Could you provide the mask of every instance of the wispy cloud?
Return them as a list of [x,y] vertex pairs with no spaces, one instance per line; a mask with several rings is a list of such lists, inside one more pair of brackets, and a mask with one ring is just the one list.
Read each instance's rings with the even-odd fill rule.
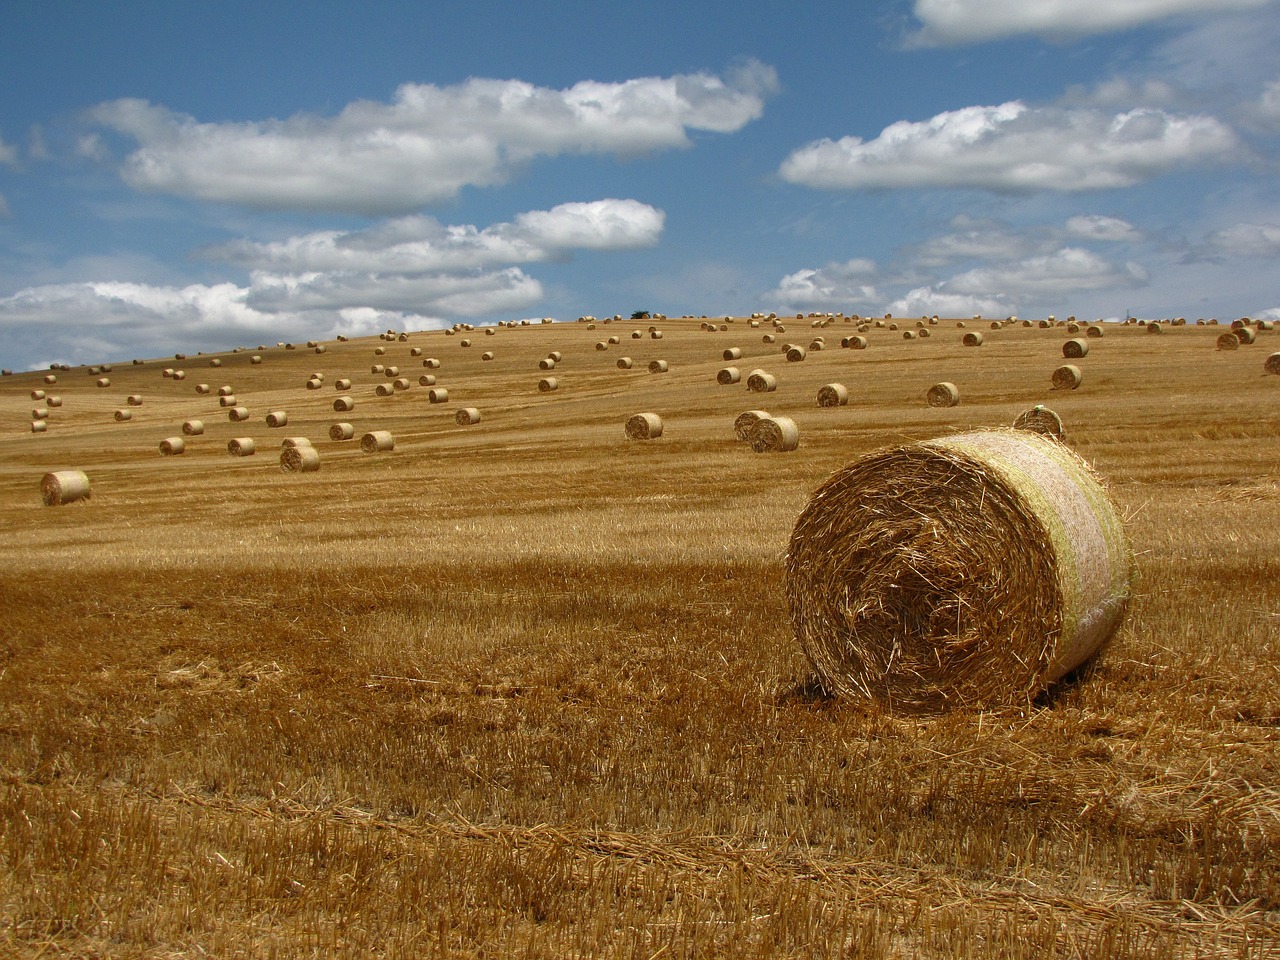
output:
[[[267,209],[331,210],[373,214],[405,213],[452,198],[465,186],[491,186],[506,181],[523,164],[535,158],[571,154],[641,155],[690,145],[689,131],[734,132],[762,115],[765,100],[778,86],[773,68],[753,60],[720,77],[706,73],[640,78],[618,83],[584,81],[565,89],[551,89],[516,80],[472,79],[458,85],[404,84],[389,103],[356,100],[333,117],[306,115],[250,122],[208,123],[138,99],[122,99],[101,104],[89,113],[92,122],[138,143],[122,163],[120,174],[133,188]],[[102,142],[90,139],[84,149],[89,156],[101,154]]]

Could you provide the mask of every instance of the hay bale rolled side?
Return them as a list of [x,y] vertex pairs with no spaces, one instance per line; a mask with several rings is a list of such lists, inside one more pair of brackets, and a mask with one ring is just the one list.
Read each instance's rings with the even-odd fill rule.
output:
[[309,444],[305,446],[290,446],[282,448],[280,459],[280,465],[283,472],[297,472],[302,473],[317,472],[320,467],[320,459],[319,452]]
[[652,440],[661,437],[663,430],[663,421],[658,414],[650,412],[634,414],[626,420],[624,431],[627,440]]
[[255,441],[249,437],[242,437],[238,438],[234,438],[228,441],[227,449],[230,456],[242,457],[255,455],[256,451]]
[[362,452],[369,454],[394,450],[395,441],[393,435],[388,431],[380,430],[367,433],[361,438],[361,448]]
[[347,422],[339,422],[331,425],[328,432],[329,439],[336,442],[341,441],[350,440],[354,438],[354,425]]
[[753,451],[759,453],[790,452],[797,449],[799,442],[799,428],[792,419],[784,416],[767,416],[759,419],[751,426],[748,439]]
[[1119,513],[1091,469],[1065,445],[1032,433],[1008,430],[963,434],[874,453],[836,472],[815,491],[793,529],[786,562],[786,588],[795,635],[827,688],[845,696],[877,700],[905,710],[933,711],[960,706],[1022,705],[1093,655],[1118,626],[1130,597],[1133,562]]
[[77,470],[62,470],[47,473],[42,477],[41,488],[42,500],[45,506],[56,506],[91,498],[92,494],[90,479],[85,472]]
[[926,393],[926,402],[930,407],[941,408],[947,408],[957,406],[960,400],[960,393],[955,384],[950,382],[940,382],[930,387]]
[[1083,374],[1081,368],[1075,365],[1067,364],[1056,368],[1051,377],[1051,382],[1053,389],[1058,390],[1068,389],[1073,390],[1078,388],[1082,384]]
[[822,408],[827,408],[848,405],[848,389],[841,383],[829,383],[820,388],[817,395],[817,405]]

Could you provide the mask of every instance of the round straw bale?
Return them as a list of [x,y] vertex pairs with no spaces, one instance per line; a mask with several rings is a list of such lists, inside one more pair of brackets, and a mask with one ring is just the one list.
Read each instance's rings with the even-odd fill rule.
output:
[[785,355],[788,362],[800,362],[807,358],[807,352],[805,348],[799,345],[792,345],[786,350]]
[[610,336],[607,340],[608,345],[616,345],[620,344],[620,338],[617,336]]
[[464,348],[469,348],[472,344],[471,339],[465,338],[460,341],[460,346]]
[[327,346],[323,344],[317,344],[314,348],[314,352],[317,354],[324,354],[327,350]]
[[906,340],[912,340],[916,339],[917,335],[916,331],[911,330],[907,330],[903,332],[903,338]]
[[322,388],[324,382],[318,379],[312,378],[306,381],[305,387],[309,390],[314,390]]
[[285,437],[281,443],[281,448],[304,446],[312,446],[311,441],[305,436]]
[[380,356],[385,355],[386,351],[386,347],[375,347],[374,354]]
[[174,371],[171,378],[177,381],[181,381],[185,379],[186,375],[185,370],[178,369]]
[[438,369],[442,363],[436,358],[425,358],[422,362],[422,366],[425,368],[434,369]]
[[45,406],[32,408],[31,413],[31,419],[36,420],[43,419],[47,419],[49,415],[49,408]]
[[383,372],[384,376],[393,379],[399,376],[400,372],[398,366],[391,365],[385,367]]
[[209,362],[209,367],[220,367],[222,364],[222,360],[219,358],[212,358]]
[[629,357],[622,357],[617,360],[617,369],[632,369],[633,365],[633,360]]
[[932,334],[931,330],[926,327],[918,331],[919,338],[930,338]]
[[57,383],[57,376],[54,374],[48,374],[43,377],[43,382],[48,385],[52,385]]
[[375,389],[375,395],[381,397],[391,396],[394,392],[394,387],[389,383],[384,383],[376,385]]
[[182,427],[182,431],[184,435],[191,436],[202,435],[204,432],[204,425],[202,420],[193,420],[184,421]]
[[46,399],[47,395],[43,389],[33,389],[30,393],[30,399],[33,401],[41,401]]
[[755,370],[748,375],[747,384],[749,392],[774,392],[777,388],[777,382],[776,377],[762,370]]
[[361,438],[361,450],[365,453],[386,452],[394,449],[394,437],[389,431],[381,430],[367,433]]
[[340,441],[349,440],[354,437],[354,427],[351,423],[345,422],[331,424],[328,434],[331,441]]
[[84,472],[77,470],[63,470],[44,474],[41,483],[41,493],[44,506],[57,506],[91,498],[92,494],[90,480]]
[[481,413],[478,408],[472,407],[465,407],[458,410],[455,415],[455,423],[459,425],[473,425],[480,422],[481,418]]
[[383,374],[386,368],[384,364],[373,364],[370,369],[372,374]]
[[300,472],[305,473],[318,471],[320,467],[320,457],[318,451],[309,444],[304,446],[283,447],[279,458],[282,471],[287,472]]
[[649,363],[648,368],[650,373],[664,373],[669,371],[669,365],[667,360],[654,360]]
[[749,410],[738,415],[734,422],[734,436],[736,441],[749,441],[751,429],[758,420],[771,416],[767,411],[759,410]]
[[161,454],[166,456],[179,455],[183,454],[185,450],[185,440],[181,437],[170,437],[161,441],[159,448]]
[[799,429],[792,419],[782,416],[771,416],[758,419],[752,426],[748,437],[753,451],[757,453],[778,452],[789,452],[797,449],[799,441]]
[[718,371],[717,376],[717,383],[721,385],[729,385],[739,383],[741,379],[741,373],[738,367],[727,367]]
[[1086,339],[1078,338],[1073,338],[1064,342],[1062,350],[1063,356],[1068,359],[1081,358],[1088,355],[1089,345]]
[[97,387],[101,388],[105,388],[110,386],[110,379],[105,377],[101,377],[96,382]]
[[217,393],[219,397],[226,397],[234,395],[234,389],[229,385],[224,385],[219,387]]
[[632,331],[631,336],[632,339],[641,339],[643,336],[643,332],[637,329]]
[[557,362],[549,357],[539,360],[538,365],[538,369],[543,370],[549,370],[554,369]]
[[196,393],[202,395],[206,395],[210,393],[211,389],[207,383],[196,384],[195,389]]
[[962,345],[969,347],[977,347],[983,345],[985,341],[984,335],[980,332],[976,331],[969,331],[964,334],[962,338]]
[[126,422],[132,419],[132,411],[125,408],[115,410],[114,415],[115,422]]
[[595,349],[598,351],[606,351],[608,348],[608,343],[604,341],[598,341],[595,345]]
[[562,361],[563,357],[561,351],[551,351],[548,355],[548,359],[552,360],[554,363],[558,363]]
[[825,408],[847,405],[848,400],[848,389],[840,383],[830,383],[820,388],[817,395],[817,406]]
[[1147,325],[1147,334],[1159,334],[1163,332],[1163,324],[1153,321]]
[[825,349],[825,340],[822,338],[817,338],[812,340],[808,348],[810,351],[821,351]]
[[541,379],[538,384],[538,390],[541,392],[549,392],[557,390],[558,386],[558,380],[553,377]]
[[243,422],[248,420],[250,415],[249,410],[242,406],[232,406],[228,412],[228,417],[231,422]]
[[1017,430],[1023,430],[1041,434],[1059,440],[1065,440],[1065,435],[1061,418],[1053,411],[1042,405],[1037,405],[1017,416],[1012,427]]
[[1052,387],[1056,390],[1068,389],[1075,390],[1082,384],[1082,371],[1080,367],[1068,364],[1058,367],[1053,373],[1051,379]]
[[419,377],[418,380],[420,386],[428,387],[436,385],[437,379],[435,375],[425,374]]
[[262,356],[254,354],[250,357],[250,361],[251,365],[258,365],[262,363]]
[[1266,374],[1276,375],[1280,375],[1280,351],[1269,355],[1264,363],[1264,370]]
[[253,439],[249,437],[232,438],[228,443],[227,450],[229,455],[238,457],[251,456],[255,454],[256,450],[255,443]]
[[941,382],[930,387],[926,394],[926,399],[929,406],[934,407],[954,407],[959,403],[960,393],[956,385],[950,382]]
[[495,358],[495,353],[492,351],[485,351],[481,357],[482,361],[493,361]]
[[1086,336],[1089,338],[1102,338],[1104,334],[1102,327],[1097,324],[1091,324],[1086,329]]
[[354,399],[350,396],[345,395],[335,399],[333,403],[333,410],[336,412],[350,412],[355,408]]
[[651,330],[650,335],[651,339],[657,340],[663,338],[663,332],[660,330]]
[[430,403],[435,404],[446,403],[448,400],[448,389],[440,387],[434,387],[428,391],[428,399]]
[[1242,327],[1235,330],[1235,334],[1242,345],[1252,344],[1256,342],[1256,331],[1248,327]]
[[63,400],[61,396],[57,395],[48,395],[45,402],[49,408],[59,408],[63,406]]
[[1235,332],[1225,332],[1216,337],[1216,348],[1221,351],[1228,350],[1238,350],[1241,341]]
[[795,635],[826,688],[848,697],[877,700],[905,710],[934,711],[959,706],[1026,705],[1037,693],[1093,656],[1121,621],[1131,590],[1131,554],[1119,514],[1089,467],[1064,445],[1034,433],[1008,430],[963,434],[875,453],[837,471],[815,491],[794,527],[785,564],[785,583]]
[[31,422],[31,433],[42,433],[47,432],[47,420],[35,420]]
[[766,344],[771,344],[775,343],[777,338],[774,334],[764,334],[762,337],[762,342]]
[[656,439],[662,435],[663,429],[663,421],[657,413],[646,412],[633,415],[626,420],[624,431],[627,440],[649,440]]
[[219,405],[224,408],[237,406],[237,401],[235,395],[226,395],[219,398]]
[[722,357],[724,361],[729,361],[741,359],[742,355],[742,348],[734,347],[723,351]]
[[334,385],[336,390],[339,392],[343,392],[351,389],[352,381],[348,378],[341,378],[336,380]]
[[402,391],[410,389],[411,383],[408,378],[400,377],[392,382],[393,389]]
[[134,394],[127,397],[127,404],[131,406],[141,406],[143,403],[143,396]]

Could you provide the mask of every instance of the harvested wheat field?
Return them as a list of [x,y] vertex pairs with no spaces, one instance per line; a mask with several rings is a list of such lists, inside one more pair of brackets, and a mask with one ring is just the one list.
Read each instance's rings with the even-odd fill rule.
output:
[[[980,350],[944,318],[935,337],[907,341],[885,326],[864,328],[865,349],[837,349],[858,324],[836,317],[828,347],[788,364],[743,318],[661,318],[662,339],[629,338],[633,369],[596,349],[605,331],[583,322],[485,328],[488,361],[439,331],[327,342],[323,353],[267,347],[220,358],[219,377],[254,416],[241,424],[221,416],[217,398],[163,374],[165,359],[115,363],[103,387],[84,367],[61,372],[44,433],[30,427],[41,371],[0,377],[0,955],[21,957],[1275,957],[1280,953],[1280,380],[1264,370],[1280,334],[1259,329],[1255,343],[1217,350],[1218,327],[1111,325],[1076,362],[1084,373],[1079,390],[1052,390],[1067,332],[1054,326],[992,325]],[[1094,657],[1048,685],[983,673],[992,696],[952,708],[901,710],[867,683],[828,693],[793,630],[785,577],[791,540],[812,494],[846,466],[888,451],[1006,427],[1035,404],[1050,404],[1123,522],[1132,589]],[[744,383],[717,384],[726,348],[740,347],[742,370],[774,370],[768,413],[795,423],[804,439],[786,456],[758,456],[735,435],[735,419],[760,404]],[[266,411],[288,410],[288,430],[309,440],[324,468],[285,472],[275,456],[227,457],[228,441],[276,449]],[[305,388],[314,372],[355,400],[338,437],[387,432],[395,445],[372,456],[334,435],[332,395]],[[417,368],[426,354],[449,404],[433,404],[418,384],[379,396],[379,362]],[[93,495],[45,505],[42,482],[59,471],[83,471]],[[901,629],[957,613],[919,583]],[[897,503],[924,510],[939,497],[928,470],[901,482]],[[630,443],[621,427],[638,409],[663,425],[660,443]],[[950,493],[957,528],[982,527],[983,496]],[[1081,547],[1060,579],[1064,597],[1088,578],[1091,553]],[[848,386],[849,403],[820,409],[813,399],[825,384]],[[157,444],[202,420],[204,432],[187,431],[180,458],[157,455]],[[557,351],[556,391],[539,392],[538,361]],[[930,386],[954,383],[964,402],[930,407]],[[883,611],[844,610],[849,624],[872,618],[893,647]],[[131,419],[113,419],[130,395],[146,396]],[[955,583],[977,584],[988,570],[952,570]]]

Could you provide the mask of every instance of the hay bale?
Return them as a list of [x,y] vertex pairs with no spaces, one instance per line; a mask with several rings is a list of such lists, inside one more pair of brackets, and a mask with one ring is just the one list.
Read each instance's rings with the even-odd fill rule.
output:
[[328,432],[329,439],[332,441],[343,441],[352,439],[354,436],[354,426],[348,422],[339,422],[331,425]]
[[930,387],[926,394],[927,403],[931,407],[947,408],[956,406],[960,399],[960,393],[955,384],[950,382],[941,382]]
[[1090,658],[1119,625],[1131,593],[1132,559],[1120,516],[1089,467],[1063,444],[1025,431],[991,431],[958,435],[875,453],[837,471],[815,491],[793,529],[785,567],[785,583],[795,635],[826,688],[848,697],[877,700],[904,710],[933,711],[960,706],[1025,705],[1040,691]]
[[430,369],[438,369],[442,363],[436,358],[425,358],[422,362],[422,367]]
[[1230,332],[1225,332],[1216,337],[1216,349],[1220,351],[1235,350],[1239,348],[1241,342],[1236,333]]
[[977,347],[983,345],[985,341],[984,335],[980,332],[976,331],[971,331],[965,333],[962,337],[962,344],[967,347]]
[[817,406],[824,408],[843,406],[848,403],[848,389],[840,383],[830,383],[820,388],[817,395]]
[[46,399],[47,395],[43,389],[33,389],[30,393],[30,399],[33,401],[42,401]]
[[722,357],[724,361],[731,361],[741,359],[742,355],[742,348],[734,347],[723,351]]
[[647,412],[633,415],[627,419],[624,430],[626,439],[631,440],[653,440],[661,436],[663,431],[663,422],[659,414]]
[[114,418],[116,422],[126,422],[132,420],[132,410],[122,408],[114,411]]
[[31,413],[31,419],[36,420],[43,419],[47,419],[49,415],[49,408],[45,406],[32,408]]
[[59,408],[63,406],[63,400],[61,396],[57,395],[47,395],[45,402],[48,408]]
[[52,385],[57,383],[57,376],[54,374],[48,374],[44,376],[43,381],[46,385]]
[[243,422],[249,419],[250,414],[247,408],[240,406],[232,406],[228,412],[228,417],[231,422]]
[[278,428],[286,426],[288,422],[288,417],[287,412],[280,410],[269,412],[265,418],[266,425],[271,428]]
[[233,394],[219,397],[219,406],[225,408],[237,406],[237,399]]
[[648,368],[649,372],[654,374],[659,373],[664,373],[669,371],[669,363],[665,360],[654,360],[649,363]]
[[387,397],[393,395],[394,391],[394,387],[389,383],[383,383],[377,385],[375,388],[375,395],[379,397]]
[[430,403],[437,404],[446,403],[448,400],[448,389],[440,387],[436,387],[428,390],[428,399]]
[[738,415],[734,422],[734,436],[737,441],[744,442],[750,440],[750,430],[758,420],[770,417],[768,411],[759,410],[749,410]]
[[400,372],[398,366],[391,365],[384,368],[383,375],[390,379],[398,378]]
[[788,417],[778,416],[769,416],[758,419],[751,427],[748,439],[754,453],[789,452],[797,449],[799,441],[799,430],[794,421]]
[[170,437],[161,441],[159,448],[162,455],[167,456],[182,455],[185,451],[185,440],[181,437]]
[[203,421],[194,419],[184,421],[182,425],[182,431],[185,436],[195,436],[202,435],[205,429]]
[[1074,338],[1066,341],[1063,345],[1062,351],[1064,358],[1071,359],[1085,357],[1088,353],[1089,345],[1086,339],[1078,338]]
[[766,344],[775,344],[777,337],[773,334],[764,334],[762,337],[762,342]]
[[474,407],[466,407],[458,410],[455,415],[455,423],[462,426],[473,425],[481,421],[481,413],[479,409]]
[[658,340],[663,338],[663,332],[660,330],[651,330],[650,335],[651,339]]
[[41,480],[41,495],[44,506],[57,506],[91,498],[92,494],[90,480],[82,470],[62,470],[46,473]]
[[99,388],[105,388],[109,387],[111,382],[109,378],[105,377],[100,377],[96,382],[96,386]]
[[354,400],[350,395],[345,395],[335,399],[333,403],[332,407],[335,412],[351,412],[355,405]]
[[220,367],[222,364],[222,360],[219,358],[212,358],[209,362],[209,367]]
[[539,392],[552,392],[558,389],[558,380],[553,377],[541,379],[538,384],[538,388]]
[[1104,334],[1102,327],[1096,324],[1092,324],[1086,328],[1086,336],[1089,338],[1102,338]]
[[1053,411],[1042,405],[1037,405],[1018,416],[1013,423],[1013,429],[1027,431],[1040,434],[1058,440],[1065,440],[1065,435],[1061,418]]
[[764,392],[774,392],[777,388],[777,382],[776,377],[762,370],[755,370],[748,375],[747,384],[749,391],[757,393]]
[[47,432],[47,427],[48,425],[46,420],[33,420],[31,423],[31,433],[42,433]]
[[393,390],[403,391],[408,390],[411,385],[410,380],[407,378],[402,377],[395,379],[392,383]]
[[1235,335],[1239,340],[1242,345],[1252,344],[1256,342],[1256,331],[1248,327],[1241,327],[1234,331]]
[[418,381],[420,386],[427,387],[435,386],[437,382],[437,379],[435,375],[425,374],[419,377]]
[[377,356],[385,355],[386,351],[386,347],[376,347],[373,353]]
[[554,363],[558,363],[562,361],[563,357],[561,351],[551,351],[548,355],[548,359],[552,360]]
[[618,369],[622,369],[624,370],[633,368],[633,360],[629,357],[619,358],[616,365]]
[[250,358],[250,363],[253,365],[258,365],[262,363],[262,356],[254,354]]
[[487,351],[482,354],[481,359],[486,362],[495,360],[495,355],[493,351]]
[[247,437],[232,438],[228,443],[227,448],[229,456],[243,457],[255,455],[256,451],[254,439]]
[[717,383],[721,385],[729,385],[739,383],[741,379],[741,373],[738,367],[727,367],[718,371],[717,376]]
[[806,359],[807,355],[807,351],[803,346],[797,345],[790,345],[785,352],[785,357],[788,362],[800,362]]
[[181,381],[185,379],[186,375],[186,371],[181,369],[173,371],[172,375],[172,379],[176,381]]
[[394,436],[388,431],[382,430],[368,432],[361,438],[361,451],[367,454],[390,451],[394,449]]
[[302,473],[317,472],[320,467],[320,453],[309,444],[305,446],[290,446],[282,448],[280,456],[280,465],[283,472],[295,472]]
[[322,354],[326,353],[327,349],[326,345],[322,344],[317,344],[314,348],[314,352],[317,354]]
[[1080,367],[1068,364],[1058,367],[1053,373],[1051,379],[1052,387],[1056,390],[1068,389],[1075,390],[1082,384],[1082,371]]
[[128,395],[126,399],[128,406],[141,406],[143,403],[143,396],[134,394],[136,395]]
[[1264,363],[1264,373],[1272,375],[1280,375],[1280,352],[1276,352],[1268,356]]
[[609,345],[606,341],[598,341],[595,345],[595,349],[598,351],[606,351]]
[[911,330],[907,330],[903,332],[903,338],[906,340],[912,340],[916,339],[917,335],[916,331]]
[[1146,327],[1148,334],[1159,334],[1163,333],[1163,324],[1153,321]]
[[211,391],[210,386],[206,383],[200,383],[195,385],[195,390],[198,395],[208,395]]
[[305,446],[312,446],[311,441],[306,436],[297,436],[293,437],[286,437],[281,442],[281,448]]
[[554,369],[556,365],[556,361],[548,356],[538,361],[538,369],[545,371]]
[[312,377],[306,381],[305,386],[307,390],[316,390],[322,388],[323,384],[322,380]]

